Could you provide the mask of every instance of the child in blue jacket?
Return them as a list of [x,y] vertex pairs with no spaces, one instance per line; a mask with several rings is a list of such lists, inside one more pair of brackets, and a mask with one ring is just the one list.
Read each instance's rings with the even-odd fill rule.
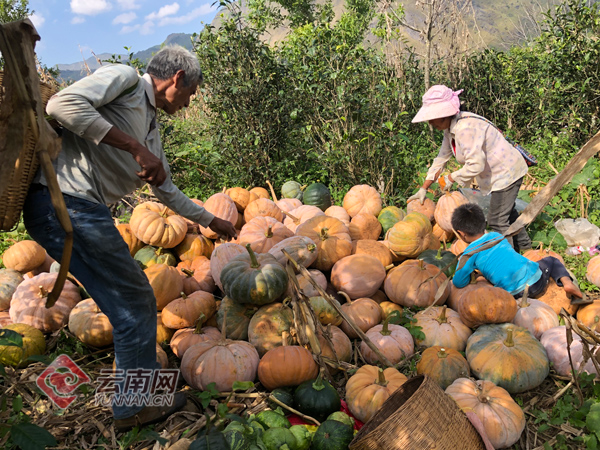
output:
[[[478,205],[470,203],[459,206],[453,213],[451,222],[455,232],[463,241],[469,244],[459,260],[458,269],[453,278],[453,284],[458,288],[463,288],[469,283],[471,273],[475,270],[479,270],[486,279],[493,285],[504,289],[516,297],[520,297],[525,287],[529,286],[528,297],[535,298],[539,297],[545,293],[550,278],[554,279],[572,299],[571,304],[578,304],[587,303],[578,287],[574,283],[565,267],[557,258],[550,256],[544,258],[537,262],[532,261],[518,254],[503,236],[496,232],[485,233],[486,221],[483,211]],[[483,249],[471,256],[464,256],[475,249]]]

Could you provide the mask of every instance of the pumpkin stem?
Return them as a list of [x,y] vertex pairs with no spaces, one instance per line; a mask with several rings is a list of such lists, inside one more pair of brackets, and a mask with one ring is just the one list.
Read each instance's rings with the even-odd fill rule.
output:
[[246,244],[246,248],[249,253],[251,261],[251,268],[253,268],[255,269],[260,267],[260,265],[253,250],[252,249],[250,243]]
[[377,384],[381,386],[387,386],[388,382],[386,379],[384,375],[384,370],[380,368],[378,370],[378,378],[375,384]]
[[270,189],[272,197],[274,202],[277,202],[278,200],[273,187],[270,181],[268,180],[266,180],[266,182]]
[[389,336],[391,333],[389,330],[388,324],[389,322],[390,316],[387,316],[383,322],[383,326],[381,332],[380,330],[381,335],[385,336]]
[[39,287],[39,292],[38,294],[40,298],[44,298],[48,296],[48,292],[41,284]]
[[446,348],[441,348],[437,355],[438,355],[439,358],[445,358],[449,355],[448,354],[445,349]]
[[314,382],[313,381],[312,387],[314,390],[319,391],[323,390],[326,387],[323,383],[323,376],[324,370],[325,369],[321,368],[318,376]]
[[180,292],[181,296],[182,299],[186,300],[188,297],[184,292]]
[[507,337],[505,341],[504,340],[504,345],[508,347],[512,347],[514,346],[513,333],[513,328],[511,327],[512,328],[507,328]]
[[420,270],[425,270],[424,263],[424,261],[422,260],[418,260],[418,265]]
[[436,259],[441,260],[442,256],[441,253],[443,248],[445,248],[445,242],[444,240],[444,244],[440,245],[440,249],[439,247],[438,252],[436,258]]
[[446,323],[447,323],[446,311],[447,307],[445,304],[442,308],[441,312],[439,316],[436,320],[437,320],[439,324]]
[[301,220],[289,213],[286,213],[284,214],[288,217],[293,221],[295,225],[299,225]]
[[473,271],[470,275],[470,280],[469,284],[474,284],[476,283],[476,279],[477,279],[475,274]]
[[266,234],[265,232],[265,237],[270,238],[274,237],[273,236],[272,230],[272,226],[270,225],[269,224]]
[[314,243],[311,243],[307,245],[307,250],[312,253],[312,252],[316,251],[317,247]]
[[522,295],[522,298],[520,306],[522,308],[527,307],[529,306],[528,297],[529,285],[526,285]]
[[185,274],[188,277],[192,277],[194,275],[194,271],[184,268],[185,269],[181,269],[181,272]]
[[389,265],[384,267],[386,271],[386,272],[392,269],[393,267],[394,269],[394,265],[393,263]]
[[206,319],[206,317],[204,313],[201,313],[197,320],[196,321],[196,325],[193,334],[201,334],[203,333],[202,326]]
[[289,345],[288,338],[289,340],[289,332],[285,331],[283,332],[282,333],[282,337],[281,335],[282,341],[282,346],[284,346],[284,347]]
[[328,228],[322,228],[320,231],[320,239],[323,241],[327,240],[329,238],[328,233]]
[[163,248],[161,247],[159,247],[155,252],[156,255],[162,255],[163,253]]
[[337,293],[345,298],[347,303],[350,304],[352,303],[352,301],[349,296],[345,292],[341,291],[337,291],[339,292]]
[[[161,213],[162,218],[163,217],[167,217],[168,215],[168,207],[165,206]],[[165,225],[166,227],[166,224]]]

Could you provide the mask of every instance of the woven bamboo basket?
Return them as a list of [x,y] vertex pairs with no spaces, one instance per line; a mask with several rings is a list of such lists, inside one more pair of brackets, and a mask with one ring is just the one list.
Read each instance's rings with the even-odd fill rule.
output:
[[409,380],[396,391],[384,404],[378,413],[362,427],[349,446],[350,450],[485,450],[485,446],[480,436],[466,416],[455,403],[430,377],[418,376]]
[[[27,135],[25,139],[18,158],[10,174],[8,183],[6,188],[0,197],[0,231],[11,231],[19,221],[24,202],[30,185],[38,168],[39,164],[38,158],[35,151],[36,146],[36,142],[30,128],[27,128]],[[44,108],[51,96],[58,91],[54,86],[40,81],[40,90]],[[3,83],[4,79],[4,74],[0,70],[0,105],[3,100],[5,88]],[[13,163],[0,160],[0,164]]]

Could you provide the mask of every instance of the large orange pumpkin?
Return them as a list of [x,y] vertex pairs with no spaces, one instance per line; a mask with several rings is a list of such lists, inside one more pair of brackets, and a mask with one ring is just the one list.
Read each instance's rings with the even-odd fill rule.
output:
[[444,391],[453,399],[464,412],[473,412],[480,420],[483,425],[486,434],[495,449],[510,447],[518,441],[526,425],[525,415],[520,407],[506,390],[489,381],[481,380],[477,381],[467,378],[459,378]]
[[316,216],[300,225],[296,231],[296,235],[305,236],[313,240],[318,250],[318,255],[313,265],[316,269],[325,271],[330,270],[336,262],[342,258],[351,254],[352,250],[352,246],[351,239],[348,228],[339,220],[328,216]]
[[249,190],[249,192],[253,193],[259,198],[270,199],[270,197],[269,193],[266,188],[260,187],[254,187]]
[[[310,298],[310,297],[314,297],[322,295],[315,286],[311,283],[309,279],[302,274],[299,274],[295,277],[297,278],[299,287],[303,294]],[[326,292],[328,285],[327,279],[323,273],[315,269],[309,269],[308,271],[310,276],[317,284],[320,287]],[[290,297],[293,295],[293,289],[292,284],[294,283],[289,283],[288,288],[286,295]]]
[[11,320],[16,324],[21,323],[35,327],[45,333],[56,331],[68,322],[70,312],[81,299],[79,289],[72,281],[66,280],[62,291],[56,303],[50,308],[45,307],[48,294],[52,291],[58,275],[57,273],[41,273],[33,278],[23,281],[14,292],[11,302],[9,312]]
[[298,226],[303,223],[312,218],[318,216],[325,216],[324,212],[316,206],[310,205],[303,205],[299,207],[288,212],[283,222],[286,227],[293,233],[295,233]]
[[194,389],[205,390],[209,384],[214,383],[217,390],[222,391],[231,391],[234,383],[238,381],[255,381],[259,359],[257,351],[252,345],[244,341],[234,341],[227,339],[223,336],[220,340],[215,341],[211,340],[196,344],[187,349],[182,359],[180,370],[187,383]]
[[237,256],[242,254],[246,254],[247,250],[239,244],[227,242],[217,246],[211,255],[210,262],[210,268],[211,274],[217,286],[223,291],[223,287],[220,280],[220,277],[222,270],[228,262]]
[[376,241],[379,237],[382,230],[382,226],[375,216],[365,213],[361,213],[354,216],[350,221],[349,230],[352,240],[359,240],[364,239]]
[[540,244],[540,247],[536,250],[530,249],[523,253],[523,256],[526,258],[536,262],[546,257],[551,256],[557,258],[564,266],[564,260],[561,255],[555,252],[548,249],[543,248],[543,244]]
[[[560,376],[571,376],[572,370],[571,361],[575,370],[579,372],[585,371],[585,372],[598,375],[594,362],[591,358],[584,357],[582,338],[576,333],[572,333],[573,340],[569,345],[567,342],[566,325],[555,327],[545,331],[540,338],[541,345],[543,346],[554,369]],[[598,350],[594,351],[590,347],[590,352],[593,352],[594,358],[598,358],[599,354]],[[586,363],[584,365],[584,359],[586,359]]]
[[370,240],[358,240],[352,242],[353,250],[353,254],[358,255],[362,254],[367,255],[374,257],[379,260],[383,267],[387,267],[393,263],[391,251],[380,241]]
[[295,235],[291,230],[273,217],[257,216],[248,222],[243,226],[239,235],[239,244],[242,245],[250,244],[254,252],[261,253],[266,253],[273,247],[280,242]]
[[199,256],[203,256],[207,258],[210,258],[214,248],[213,242],[201,234],[186,234],[186,235],[182,242],[175,248],[175,252],[181,261],[185,261],[192,260]]
[[0,269],[0,311],[7,310],[9,309],[11,300],[14,292],[18,286],[24,279],[23,275],[19,271],[12,269]]
[[462,378],[469,377],[470,373],[469,365],[466,359],[462,356],[460,352],[454,349],[448,349],[438,346],[432,346],[424,351],[417,366],[417,374],[423,374],[433,378],[436,383],[444,390],[457,379]]
[[180,297],[180,295],[183,290],[183,280],[177,268],[163,264],[156,264],[144,270],[156,297],[157,310],[160,311],[170,302]]
[[108,318],[100,309],[93,299],[89,298],[78,303],[71,311],[68,321],[69,330],[81,341],[86,344],[96,347],[103,347],[112,344],[113,340],[113,327]]
[[467,247],[469,244],[463,241],[459,238],[457,238],[452,244],[450,247],[450,252],[458,256],[459,255],[464,252]]
[[[369,298],[359,298],[353,301],[343,292],[339,293],[346,298],[347,302],[341,306],[342,311],[354,322],[356,326],[364,332],[368,331],[380,322],[382,313],[381,309],[375,301]],[[358,334],[352,329],[348,322],[344,320],[341,325],[342,330],[351,338],[357,338]]]
[[[384,291],[390,300],[400,305],[409,307],[412,306],[425,307],[434,304],[436,294],[440,288],[447,279],[446,275],[437,267],[433,265],[424,263],[422,260],[409,260],[404,262],[400,265],[388,272],[384,282]],[[450,287],[448,285],[439,299],[437,304],[443,304],[448,296]]]
[[314,360],[312,355],[306,348],[298,346],[288,345],[284,335],[282,345],[271,349],[262,357],[258,365],[258,377],[261,383],[266,389],[271,390],[279,387],[296,386],[305,381],[313,379],[318,375],[319,368]]
[[[181,261],[177,266],[177,268],[182,275],[184,280],[184,287],[183,291],[186,295],[197,290],[202,290],[206,292],[213,292],[215,289],[215,282],[212,275],[211,268],[211,261],[204,256],[199,256],[191,260]],[[191,276],[196,281],[198,289],[191,289],[186,289],[185,280]]]
[[449,242],[453,240],[455,236],[455,235],[453,231],[448,231],[450,232],[443,230],[437,223],[433,225],[433,228],[432,232],[435,237],[440,241],[445,242]]
[[[238,210],[233,200],[227,195],[223,193],[217,193],[208,198],[204,204],[204,208],[215,216],[227,221],[228,221],[234,225],[238,222]],[[210,239],[216,239],[219,235],[209,228],[200,226],[200,230],[203,235]]]
[[515,298],[502,288],[492,286],[488,283],[480,283],[478,282],[474,288],[464,292],[460,298],[457,311],[464,324],[472,328],[483,324],[500,323],[506,323],[512,321],[517,311],[517,304]]
[[254,218],[260,216],[274,217],[277,221],[282,222],[284,218],[283,212],[273,201],[266,198],[259,198],[251,203],[247,206],[244,212],[244,219],[246,223],[250,222]]
[[342,207],[333,205],[325,210],[325,215],[331,217],[336,218],[342,222],[347,228],[350,223],[350,217],[346,210]]
[[31,271],[43,264],[46,257],[46,252],[37,242],[30,240],[23,240],[14,244],[6,250],[2,256],[3,263],[6,268],[16,270],[22,273],[26,273]]
[[135,256],[138,251],[146,245],[145,243],[140,240],[135,236],[131,230],[130,224],[120,224],[116,226],[116,227],[125,242],[128,246],[131,256]]
[[574,316],[580,306],[571,304],[571,299],[567,295],[564,289],[556,284],[555,280],[550,279],[546,292],[536,300],[542,301],[552,307],[556,314],[560,313],[561,309],[565,309],[570,314]]
[[158,247],[167,248],[173,248],[182,242],[187,232],[187,225],[183,217],[177,215],[167,207],[157,202],[144,202],[136,206],[133,211],[130,221],[131,230],[137,238],[147,244]]
[[430,222],[434,222],[434,213],[436,208],[436,204],[432,199],[426,198],[423,204],[416,200],[410,201],[407,205],[407,212],[409,213],[418,212],[423,214],[427,217]]
[[252,202],[259,198],[255,193],[251,192],[244,188],[240,187],[233,187],[225,191],[225,194],[229,196],[233,201],[239,213],[243,213],[246,207]]
[[171,329],[165,326],[162,321],[162,317],[160,311],[157,314],[157,343],[159,344],[166,343],[170,343],[172,337],[176,330]]
[[217,328],[211,327],[202,327],[203,321],[199,320],[195,327],[185,328],[177,330],[171,339],[170,344],[171,349],[178,358],[182,358],[187,350],[192,346],[199,343],[210,340],[219,340],[221,337],[221,333]]
[[346,394],[345,398],[349,409],[356,418],[361,421],[366,422],[372,418],[381,408],[384,402],[401,386],[407,381],[407,377],[394,368],[388,368],[384,370],[378,367],[369,365],[364,365],[358,369],[356,373],[349,379],[346,385]]
[[[414,341],[412,336],[407,329],[399,325],[389,324],[387,317],[381,325],[377,325],[366,332],[366,335],[371,341],[392,364],[396,364],[406,358],[411,357],[414,353]],[[361,342],[360,349],[366,361],[371,364],[380,363],[379,358],[373,350],[363,342]]]
[[369,297],[377,292],[386,277],[386,272],[385,268],[378,259],[372,256],[363,254],[356,254],[343,257],[335,263],[331,271],[331,282],[337,291],[343,291],[352,299],[363,297]]
[[344,195],[343,204],[344,208],[352,218],[361,213],[366,213],[376,217],[382,209],[382,202],[380,193],[373,187],[366,185],[355,185]]
[[442,307],[431,307],[419,312],[413,316],[416,321],[415,326],[420,326],[425,337],[424,339],[416,339],[417,344],[427,347],[438,346],[463,352],[466,347],[467,341],[472,332],[460,319],[459,314],[443,305]]
[[201,291],[197,291],[192,293],[188,296],[184,294],[179,298],[174,300],[164,307],[161,313],[163,324],[172,329],[188,328],[194,326],[200,318],[202,320],[207,320],[215,314],[217,309],[215,300],[213,295],[207,292]]
[[[346,334],[339,328],[333,325],[328,325],[323,334],[319,329],[318,334],[318,338],[321,349],[321,355],[334,361],[339,360],[339,361],[350,362],[352,357],[353,351],[352,343]],[[325,336],[325,334],[331,342],[331,345]]]
[[302,202],[298,199],[294,198],[283,198],[281,199],[276,201],[275,204],[286,214],[291,211],[301,206],[302,206]]
[[591,304],[586,305],[578,309],[577,314],[577,319],[590,329],[594,331],[600,331],[600,300],[596,300]]
[[600,256],[595,256],[589,260],[587,265],[586,272],[586,277],[589,282],[597,286],[600,286]]
[[465,352],[472,371],[477,378],[491,381],[513,394],[523,392],[535,388],[541,384],[548,375],[549,371],[549,361],[545,350],[541,343],[526,329],[510,323],[480,326],[469,338]]
[[438,201],[435,209],[434,216],[436,222],[443,230],[448,232],[453,231],[451,220],[452,214],[457,207],[469,203],[468,199],[463,194],[458,191],[450,191],[452,192],[445,193]]

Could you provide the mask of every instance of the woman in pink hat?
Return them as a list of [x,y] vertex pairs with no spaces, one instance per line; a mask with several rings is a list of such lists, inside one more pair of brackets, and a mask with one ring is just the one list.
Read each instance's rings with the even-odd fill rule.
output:
[[[449,190],[454,182],[466,187],[474,178],[483,196],[491,193],[490,208],[487,219],[489,227],[494,231],[502,234],[519,215],[514,206],[524,175],[529,171],[524,156],[507,141],[499,130],[485,118],[469,112],[460,111],[460,101],[458,97],[463,90],[453,91],[444,85],[437,85],[430,88],[423,97],[423,105],[411,122],[415,123],[428,121],[434,128],[444,132],[443,142],[437,156],[428,170],[425,182],[416,194],[408,198],[408,202],[417,200],[423,203],[429,186],[437,180],[443,190]],[[531,248],[531,240],[523,228],[514,238],[506,237],[516,250]],[[457,171],[438,179],[447,162],[453,155],[463,166]]]

